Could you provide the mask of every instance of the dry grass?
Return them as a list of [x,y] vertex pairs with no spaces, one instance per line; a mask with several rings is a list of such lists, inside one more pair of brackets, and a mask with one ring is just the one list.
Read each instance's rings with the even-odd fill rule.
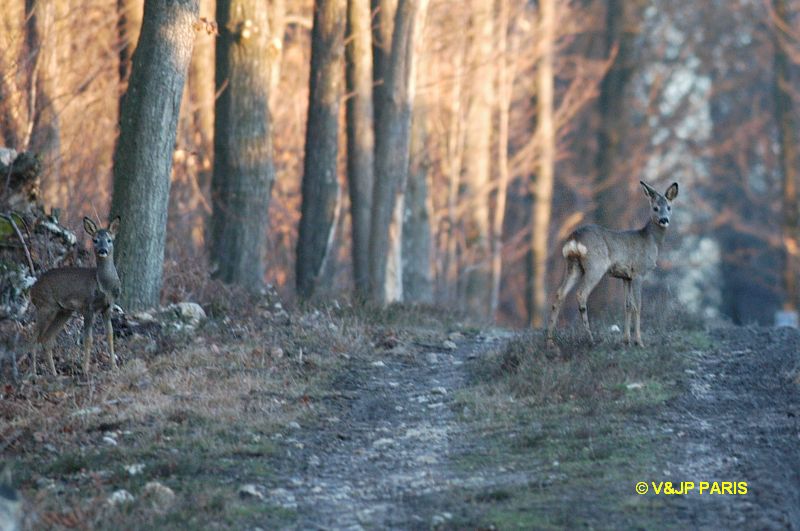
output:
[[[271,294],[256,296],[211,281],[196,291],[210,317],[196,330],[160,330],[118,338],[117,352],[123,363],[116,374],[108,368],[102,332],[97,334],[93,372],[88,382],[68,374],[77,372],[76,321],[69,325],[74,334],[62,334],[56,352],[61,354],[58,365],[63,376],[56,379],[42,377],[16,387],[5,386],[0,404],[0,455],[14,464],[14,472],[31,511],[27,527],[132,528],[148,523],[164,528],[180,525],[235,527],[242,522],[280,520],[280,509],[264,505],[260,510],[271,514],[249,514],[252,509],[235,495],[239,484],[220,486],[219,476],[254,480],[269,475],[269,460],[245,460],[245,456],[269,456],[273,449],[270,437],[287,430],[289,422],[305,423],[324,412],[328,381],[350,356],[364,354],[373,333],[358,312],[335,314],[325,309],[285,312]],[[168,511],[152,509],[143,495],[145,480],[158,480],[176,491],[176,501]],[[111,507],[106,501],[113,491],[124,487],[138,499],[133,505]],[[125,471],[124,465],[143,463],[146,471],[136,477]]]

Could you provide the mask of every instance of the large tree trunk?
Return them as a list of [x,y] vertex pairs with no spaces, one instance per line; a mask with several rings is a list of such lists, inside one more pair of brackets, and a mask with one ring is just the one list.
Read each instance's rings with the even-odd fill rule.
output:
[[254,291],[261,288],[264,278],[264,265],[269,198],[274,176],[269,93],[270,57],[268,53],[270,34],[266,2],[259,0],[217,0],[217,20],[221,34],[217,42],[216,63],[216,87],[220,94],[215,106],[214,167],[211,188],[213,211],[211,223],[211,258],[217,266],[216,276],[227,282],[243,285]]
[[314,292],[332,245],[340,193],[337,168],[339,119],[339,105],[344,91],[344,36],[346,16],[346,0],[316,0],[312,36],[312,51],[310,81],[310,95],[306,136],[304,174],[302,184],[302,204],[297,249],[296,272],[297,292],[302,297],[310,297]]
[[372,94],[373,74],[371,31],[371,17],[369,0],[348,0],[348,42],[346,50],[347,58],[346,78],[349,97],[347,101],[347,150],[348,186],[351,211],[352,241],[352,258],[356,293],[363,298],[367,295],[369,287],[369,245],[370,213],[374,175],[374,155],[375,141],[373,125],[373,98]]
[[[607,0],[605,35],[605,57],[616,53],[613,63],[601,81],[598,102],[599,123],[597,134],[597,150],[595,162],[596,175],[594,188],[595,222],[604,227],[620,229],[619,222],[622,213],[626,210],[627,182],[621,179],[628,177],[618,167],[622,153],[622,141],[627,127],[627,85],[634,71],[633,56],[634,41],[638,30],[638,15],[634,12],[639,8],[640,1],[622,0]],[[619,299],[608,280],[603,280],[591,296],[597,305],[605,306]]]
[[43,195],[48,203],[66,205],[69,186],[60,179],[61,150],[59,117],[55,107],[55,93],[58,80],[57,47],[55,28],[56,5],[54,0],[26,0],[27,30],[27,44],[29,56],[33,58],[31,83],[29,88],[34,105],[31,111],[29,142],[25,148],[40,154],[43,160]]
[[776,26],[773,30],[774,35],[774,106],[778,135],[780,166],[783,179],[783,205],[782,234],[785,256],[783,276],[784,299],[784,310],[797,312],[800,307],[800,292],[797,285],[797,279],[800,269],[798,262],[800,250],[800,217],[797,192],[797,147],[789,71],[789,60],[785,49],[787,36],[785,30],[788,26],[787,9],[785,0],[773,0],[774,15],[776,19]]
[[532,327],[540,327],[544,325],[547,303],[547,266],[549,233],[551,217],[556,147],[556,132],[553,118],[554,100],[554,51],[556,16],[555,0],[541,0],[539,4],[540,14],[539,34],[541,55],[537,70],[537,137],[539,141],[539,161],[534,190],[532,237],[531,241],[532,275],[531,312],[530,319]]
[[171,166],[181,97],[195,37],[193,25],[198,15],[198,0],[146,0],[140,40],[134,54],[130,80],[120,119],[120,134],[114,157],[114,189],[111,211],[113,216],[120,215],[122,220],[117,239],[116,261],[122,282],[121,304],[131,310],[157,305],[160,297]]
[[370,298],[381,304],[386,302],[386,280],[387,260],[390,252],[389,229],[397,203],[398,196],[402,194],[408,170],[410,137],[409,133],[414,89],[414,53],[415,27],[422,26],[418,16],[424,15],[428,0],[399,0],[395,16],[391,54],[384,81],[384,88],[376,96],[376,127],[375,182],[373,192],[370,239]]
[[465,128],[464,172],[462,190],[462,200],[467,206],[464,213],[464,221],[467,269],[464,274],[465,282],[464,290],[466,307],[471,315],[484,318],[489,315],[491,291],[489,192],[492,152],[492,114],[494,106],[494,89],[493,26],[492,5],[484,0],[472,0],[471,8],[472,24],[469,59],[471,76],[470,87],[471,92]]
[[429,173],[427,118],[424,106],[418,100],[414,105],[414,115],[412,120],[410,161],[406,191],[404,195],[404,210],[402,236],[402,284],[403,300],[412,303],[430,303],[433,299],[431,261],[432,238],[431,233],[431,206],[429,198]]

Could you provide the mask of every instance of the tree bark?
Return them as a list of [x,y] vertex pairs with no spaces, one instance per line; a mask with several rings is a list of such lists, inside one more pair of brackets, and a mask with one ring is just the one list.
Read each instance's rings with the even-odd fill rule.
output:
[[417,100],[414,105],[414,115],[412,119],[410,161],[406,191],[404,195],[404,209],[402,239],[402,266],[403,300],[412,303],[431,303],[433,299],[433,283],[431,265],[432,236],[431,231],[431,208],[428,185],[430,164],[427,151],[428,134],[427,129],[427,118],[424,106]]
[[198,0],[146,0],[140,40],[133,57],[129,86],[120,116],[120,134],[114,156],[114,190],[110,216],[121,216],[122,221],[116,243],[116,263],[122,282],[121,304],[130,310],[158,305],[160,296],[171,167],[181,97],[195,37],[193,25],[198,15]]
[[469,313],[477,317],[488,317],[491,301],[491,274],[489,196],[492,150],[492,114],[494,106],[494,67],[493,54],[494,24],[491,5],[483,0],[472,0],[471,9],[470,76],[470,95],[465,128],[464,172],[462,190],[462,200],[468,205],[463,218],[465,234],[465,257],[468,267],[464,275],[465,304]]
[[59,117],[54,104],[56,88],[58,79],[57,48],[55,29],[56,4],[54,0],[26,0],[27,32],[26,38],[29,56],[33,58],[32,76],[30,90],[33,95],[34,105],[30,112],[30,137],[25,148],[41,155],[43,162],[43,193],[48,203],[65,205],[68,200],[67,196],[69,187],[60,178],[61,150]]
[[400,0],[396,10],[390,59],[385,78],[385,86],[376,100],[376,121],[375,180],[373,192],[370,239],[370,297],[379,304],[386,303],[386,269],[389,252],[389,230],[398,197],[404,189],[408,169],[410,137],[409,133],[414,89],[414,51],[415,27],[421,26],[421,20],[417,20],[425,11],[428,0]]
[[346,0],[316,0],[312,36],[312,51],[310,81],[310,97],[306,135],[304,173],[302,184],[302,202],[297,251],[296,271],[297,293],[304,298],[310,297],[314,292],[332,245],[340,193],[337,170],[339,115],[339,105],[344,91],[344,36],[346,16]]
[[270,190],[275,179],[269,97],[270,56],[268,52],[270,29],[266,3],[260,0],[217,0],[217,20],[220,31],[216,54],[216,85],[219,96],[215,105],[214,166],[211,187],[212,208],[211,235],[211,257],[218,267],[214,275],[226,282],[239,284],[257,292],[264,283],[264,264]]
[[348,36],[346,52],[347,58],[346,76],[348,97],[347,102],[347,157],[348,187],[350,200],[352,235],[352,257],[354,273],[354,283],[357,295],[365,298],[369,290],[369,244],[370,214],[374,173],[374,157],[375,141],[373,123],[373,71],[370,6],[368,0],[348,0]]
[[783,180],[782,195],[782,235],[784,250],[784,269],[783,273],[784,309],[788,311],[797,311],[800,306],[800,292],[797,285],[797,279],[800,270],[798,266],[800,235],[800,216],[797,192],[797,141],[793,116],[789,62],[785,48],[787,35],[785,30],[788,26],[787,8],[785,0],[772,0],[776,25],[773,29],[774,55],[773,61],[774,81],[774,110],[778,136],[780,167]]
[[556,132],[553,118],[554,100],[554,53],[556,14],[555,0],[541,0],[539,4],[540,14],[539,34],[541,55],[537,70],[537,136],[540,143],[538,168],[533,194],[534,198],[532,220],[533,220],[531,246],[532,266],[531,325],[538,328],[544,326],[547,304],[547,266],[549,234],[551,217],[556,147]]

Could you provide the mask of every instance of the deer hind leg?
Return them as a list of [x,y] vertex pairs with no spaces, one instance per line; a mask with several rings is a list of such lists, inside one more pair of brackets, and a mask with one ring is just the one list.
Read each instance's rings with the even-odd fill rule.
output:
[[623,279],[624,287],[624,313],[625,317],[624,328],[624,341],[625,345],[630,345],[630,330],[633,299],[631,280]]
[[94,312],[90,310],[84,311],[84,324],[82,337],[84,354],[82,367],[83,369],[84,375],[88,377],[92,347],[93,345],[93,332]]
[[[73,313],[69,310],[57,309],[45,314],[40,315],[37,321],[37,341],[42,344],[43,349],[45,353],[48,365],[53,375],[57,375],[52,353],[52,341]],[[31,355],[33,360],[32,367],[35,375],[35,360],[36,354]]]
[[561,284],[557,291],[555,300],[552,306],[547,332],[547,339],[548,347],[554,347],[553,335],[557,322],[560,311],[567,296],[583,274],[579,263],[575,260],[568,260],[566,270]]
[[581,282],[577,289],[576,296],[577,294],[578,305],[584,327],[589,337],[590,342],[594,343],[594,339],[589,325],[587,304],[589,296],[601,279],[605,273],[605,269],[593,268],[584,266],[584,274]]

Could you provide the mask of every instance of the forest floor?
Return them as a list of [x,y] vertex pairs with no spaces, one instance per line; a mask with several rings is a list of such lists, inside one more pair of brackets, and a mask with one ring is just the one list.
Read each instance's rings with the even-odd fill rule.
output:
[[[589,346],[580,333],[566,330],[560,339],[561,357],[546,355],[541,334],[464,325],[447,314],[406,308],[374,313],[310,310],[282,319],[272,310],[237,325],[213,319],[197,333],[147,346],[124,338],[119,343],[125,365],[116,376],[104,368],[88,383],[78,377],[44,378],[5,390],[0,405],[0,455],[11,462],[26,503],[26,528],[398,529],[721,528],[800,529],[800,335],[796,330],[749,327],[704,327],[690,321],[660,322],[644,335],[648,348],[623,348],[619,334],[601,332],[599,343]],[[649,492],[636,494],[641,481]]]

